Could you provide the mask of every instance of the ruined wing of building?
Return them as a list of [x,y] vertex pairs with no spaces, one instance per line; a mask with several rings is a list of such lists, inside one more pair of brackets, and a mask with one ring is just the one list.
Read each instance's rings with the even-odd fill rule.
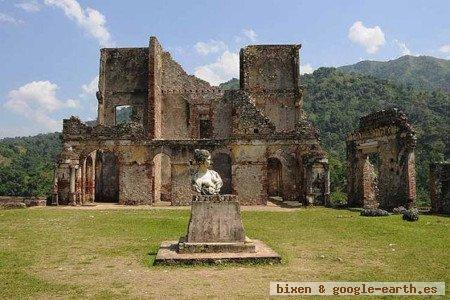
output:
[[318,133],[308,121],[302,109],[302,89],[299,83],[299,55],[300,45],[254,45],[243,48],[240,53],[240,90],[224,91],[186,73],[161,46],[155,37],[151,37],[147,48],[107,48],[101,50],[98,101],[98,124],[89,127],[74,116],[63,121],[63,147],[55,174],[54,201],[60,204],[81,204],[95,202],[115,202],[121,204],[144,204],[151,205],[165,200],[174,205],[185,205],[190,203],[192,196],[190,177],[193,167],[193,153],[196,148],[208,149],[212,153],[213,167],[224,180],[221,194],[235,194],[242,205],[265,205],[270,197],[275,196],[310,204],[325,204],[329,199],[329,179],[328,162],[318,140]]
[[414,207],[416,199],[415,160],[414,150],[416,145],[416,135],[404,113],[396,108],[378,111],[361,118],[359,129],[347,136],[347,156],[348,206],[372,208],[380,208],[388,210],[399,207],[409,208]]

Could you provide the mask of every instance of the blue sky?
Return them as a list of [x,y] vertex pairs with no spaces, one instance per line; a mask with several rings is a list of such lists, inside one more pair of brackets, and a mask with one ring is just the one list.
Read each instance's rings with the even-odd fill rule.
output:
[[129,0],[125,1],[97,0],[0,0],[0,137],[27,135],[61,130],[61,119],[77,114],[85,121],[96,117],[96,78],[99,66],[99,49],[106,46],[127,47],[142,47],[147,45],[149,36],[157,36],[161,43],[188,72],[216,84],[238,76],[238,51],[240,47],[250,44],[301,43],[301,72],[310,72],[321,66],[338,66],[355,63],[361,60],[385,60],[394,59],[405,54],[433,56],[450,59],[450,1],[392,1],[377,0],[369,1],[243,1],[159,1]]

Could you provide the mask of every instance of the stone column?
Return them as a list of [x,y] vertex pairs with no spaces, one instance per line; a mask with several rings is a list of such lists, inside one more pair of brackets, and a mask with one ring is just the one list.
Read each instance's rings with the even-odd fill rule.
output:
[[52,200],[51,204],[54,205],[59,205],[58,184],[58,175],[57,168],[55,168],[54,174],[54,178],[52,190]]
[[330,206],[330,173],[328,161],[327,159],[325,164],[324,162],[325,175],[324,190],[324,205],[326,206]]
[[84,186],[82,180],[82,170],[83,168],[78,165],[76,167],[76,204],[78,204],[82,205],[84,201],[83,200],[83,195],[82,191],[84,188]]
[[86,157],[83,161],[82,165],[80,166],[81,172],[81,177],[80,184],[81,182],[80,196],[82,200],[82,203],[87,202],[87,195],[86,191],[87,181],[87,161]]
[[407,185],[406,183],[407,195],[407,207],[410,208],[415,206],[416,198],[416,189],[415,168],[415,156],[414,152],[410,151],[412,152],[408,153],[406,169],[406,179]]
[[305,177],[305,195],[306,205],[310,205],[310,206],[314,205],[314,201],[313,186],[313,174],[312,165],[308,162],[306,166],[305,167],[305,173],[304,171]]
[[70,176],[69,183],[70,181],[69,196],[69,205],[75,205],[76,203],[76,171],[75,166],[70,166]]

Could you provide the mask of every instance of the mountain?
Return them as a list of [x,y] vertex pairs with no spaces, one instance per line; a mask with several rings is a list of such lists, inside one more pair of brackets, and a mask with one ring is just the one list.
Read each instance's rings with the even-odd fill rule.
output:
[[320,68],[312,74],[303,75],[301,80],[306,89],[304,100],[304,109],[308,117],[319,130],[323,147],[327,150],[332,168],[331,177],[334,188],[344,189],[345,185],[345,139],[347,134],[357,128],[360,117],[375,111],[391,107],[398,107],[406,113],[416,132],[418,139],[416,151],[416,163],[418,194],[425,198],[427,192],[427,183],[429,162],[449,159],[450,153],[448,138],[450,134],[450,94],[440,91],[430,91],[397,84],[393,82],[355,73],[346,73],[334,68]]
[[443,59],[427,56],[416,56],[406,55],[397,59],[384,62],[380,61],[362,61],[352,65],[339,67],[338,69],[345,72],[351,72],[373,76],[382,79],[391,80],[398,83],[414,86],[416,88],[432,90],[441,90],[450,93],[450,60]]
[[239,79],[235,78],[232,78],[232,79],[226,82],[220,84],[219,87],[220,88],[224,90],[232,90],[239,89],[239,84],[240,86]]

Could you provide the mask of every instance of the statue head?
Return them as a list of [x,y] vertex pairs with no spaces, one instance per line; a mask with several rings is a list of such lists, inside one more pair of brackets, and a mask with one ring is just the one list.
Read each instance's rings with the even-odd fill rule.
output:
[[211,165],[211,155],[209,151],[208,150],[200,149],[195,149],[194,152],[194,158],[198,166],[205,169],[208,169]]
[[211,195],[218,194],[223,184],[222,180],[217,172],[209,169],[211,165],[211,155],[208,150],[200,149],[194,149],[194,157],[195,161],[198,166],[198,171],[192,174],[192,186],[195,191],[204,195]]

